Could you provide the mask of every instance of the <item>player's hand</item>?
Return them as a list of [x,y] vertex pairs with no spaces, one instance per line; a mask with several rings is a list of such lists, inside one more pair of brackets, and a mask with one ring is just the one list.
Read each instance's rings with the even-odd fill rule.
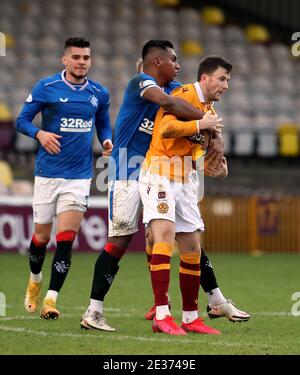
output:
[[36,137],[39,141],[40,143],[47,152],[52,155],[55,154],[59,154],[61,150],[61,145],[58,139],[62,138],[62,136],[54,133],[48,132],[43,130],[39,130],[36,135]]
[[220,168],[220,172],[218,176],[219,178],[223,178],[227,177],[228,173],[228,168],[227,161],[226,157],[223,156]]
[[107,140],[103,142],[103,146],[104,150],[102,152],[102,156],[105,157],[109,157],[111,154],[113,147],[113,145],[111,141],[109,140]]
[[224,139],[222,134],[220,133],[215,133],[214,138],[211,139],[208,146],[207,151],[206,157],[209,158],[213,153],[215,156],[217,165],[218,163],[220,164],[222,160],[222,158],[224,154]]
[[223,156],[220,161],[217,151],[208,155],[206,155],[205,158],[204,163],[204,167],[205,175],[212,177],[219,177],[223,178],[227,176],[228,173],[227,164],[226,158]]
[[213,131],[220,132],[223,126],[222,122],[222,118],[220,118],[215,114],[214,114],[210,111],[208,111],[203,117],[200,121],[199,119],[199,128],[202,129],[208,129]]

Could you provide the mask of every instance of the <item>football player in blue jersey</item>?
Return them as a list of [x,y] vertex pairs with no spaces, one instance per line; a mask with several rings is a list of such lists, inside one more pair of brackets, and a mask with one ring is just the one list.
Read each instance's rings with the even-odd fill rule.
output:
[[[138,229],[138,221],[142,207],[140,195],[138,189],[138,178],[141,164],[149,147],[153,130],[154,120],[159,107],[163,107],[167,111],[181,118],[190,119],[198,119],[199,130],[208,128],[214,131],[220,123],[218,117],[209,113],[203,117],[203,113],[183,100],[169,95],[180,83],[174,81],[179,69],[178,59],[171,42],[162,40],[151,40],[144,45],[142,53],[143,65],[143,72],[136,75],[130,80],[125,91],[123,101],[116,122],[115,131],[114,146],[110,160],[108,193],[109,203],[109,237],[104,249],[100,254],[95,264],[93,281],[89,307],[83,315],[81,321],[81,327],[97,329],[105,331],[115,331],[114,327],[109,326],[103,316],[103,301],[119,268],[118,264],[134,234]],[[222,137],[215,139],[214,152],[218,153],[215,157],[221,161],[223,154]],[[148,237],[147,251],[151,252],[151,241]],[[214,277],[212,267],[209,277]],[[215,132],[215,136],[219,137],[219,133]],[[150,237],[150,233],[146,234]]]
[[[112,133],[109,114],[109,93],[107,89],[98,83],[86,78],[91,65],[91,51],[89,41],[82,38],[70,38],[65,42],[64,53],[62,59],[65,70],[52,76],[42,79],[37,83],[28,97],[17,119],[17,130],[22,133],[39,141],[40,146],[36,159],[33,204],[34,233],[30,244],[29,253],[30,276],[25,297],[25,309],[29,312],[35,312],[38,305],[42,280],[42,268],[45,257],[47,243],[49,242],[54,217],[57,216],[57,232],[56,237],[57,247],[52,263],[50,284],[41,311],[41,317],[47,319],[57,319],[60,314],[56,306],[56,301],[60,290],[63,285],[71,264],[71,254],[72,246],[84,215],[87,209],[87,201],[89,196],[93,165],[92,144],[93,136],[95,129],[99,140],[105,149],[105,154],[109,155],[112,149]],[[42,123],[41,128],[34,125],[33,120],[35,115],[41,111]]]

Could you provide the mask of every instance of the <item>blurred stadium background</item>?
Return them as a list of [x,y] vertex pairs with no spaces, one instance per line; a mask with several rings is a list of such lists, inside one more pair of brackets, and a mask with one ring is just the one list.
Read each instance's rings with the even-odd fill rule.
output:
[[[295,0],[276,1],[266,0],[257,1],[235,0],[206,1],[162,0],[54,0],[50,2],[40,0],[1,0],[0,29],[6,40],[6,56],[0,56],[1,81],[0,86],[0,250],[25,252],[31,236],[31,198],[33,191],[33,168],[37,142],[15,132],[15,119],[32,86],[38,79],[61,70],[60,60],[64,40],[70,36],[84,36],[92,42],[93,62],[90,77],[107,86],[111,94],[111,116],[113,125],[128,80],[135,72],[135,63],[145,42],[153,38],[172,40],[178,52],[181,69],[179,81],[193,83],[200,58],[209,54],[222,55],[234,64],[230,88],[221,102],[215,106],[224,120],[225,149],[229,162],[229,176],[224,182],[206,178],[205,199],[201,204],[207,230],[204,241],[209,252],[241,252],[258,254],[262,252],[300,252],[298,224],[300,217],[300,170],[298,166],[300,153],[299,140],[300,116],[300,58],[293,36],[299,26],[300,3]],[[94,181],[92,189],[91,209],[84,223],[77,248],[98,250],[104,243],[106,235],[106,198],[97,191]],[[132,246],[133,250],[143,250],[142,234]],[[95,157],[100,156],[101,148],[95,139],[94,147]],[[95,176],[100,172],[95,166]]]

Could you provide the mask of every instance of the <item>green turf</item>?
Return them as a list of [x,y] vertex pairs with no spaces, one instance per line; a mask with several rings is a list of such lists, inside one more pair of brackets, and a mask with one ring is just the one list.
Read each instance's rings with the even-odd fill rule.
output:
[[[40,320],[38,313],[31,315],[24,310],[23,303],[28,274],[27,258],[19,255],[1,254],[0,292],[6,295],[6,317],[0,317],[0,354],[300,354],[299,328],[300,318],[291,315],[292,302],[291,295],[300,290],[299,277],[299,255],[264,255],[257,257],[245,255],[221,254],[211,254],[211,258],[224,294],[235,301],[239,307],[252,314],[251,320],[246,323],[231,323],[225,318],[211,321],[207,317],[205,322],[222,331],[222,336],[189,335],[185,337],[173,337],[166,335],[151,333],[151,323],[143,319],[143,314],[152,304],[150,283],[144,254],[127,254],[124,259],[117,278],[106,301],[106,318],[111,325],[117,328],[117,333],[104,333],[97,331],[84,331],[79,328],[79,320],[88,302],[93,270],[96,254],[74,254],[72,267],[58,301],[62,317],[56,321]],[[173,314],[180,322],[180,296],[177,273],[178,267],[178,257],[172,259],[172,281],[170,290]],[[44,267],[43,295],[48,287],[51,255],[48,255]],[[207,303],[206,296],[201,292],[199,300],[203,312]]]

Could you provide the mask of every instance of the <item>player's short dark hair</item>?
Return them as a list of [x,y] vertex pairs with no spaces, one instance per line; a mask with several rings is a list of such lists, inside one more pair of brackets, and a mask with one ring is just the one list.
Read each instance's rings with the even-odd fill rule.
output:
[[224,68],[229,74],[231,72],[233,68],[232,64],[227,61],[222,57],[218,56],[209,56],[200,62],[197,74],[197,80],[199,81],[201,77],[202,74],[208,74],[208,75],[213,73],[220,67]]
[[170,41],[166,40],[149,40],[144,46],[142,50],[142,59],[144,59],[150,50],[154,48],[158,48],[163,50],[167,50],[169,48],[174,49],[174,47],[172,43]]
[[69,37],[65,42],[64,48],[65,50],[70,47],[86,48],[90,48],[90,42],[87,40],[83,38],[79,37]]

